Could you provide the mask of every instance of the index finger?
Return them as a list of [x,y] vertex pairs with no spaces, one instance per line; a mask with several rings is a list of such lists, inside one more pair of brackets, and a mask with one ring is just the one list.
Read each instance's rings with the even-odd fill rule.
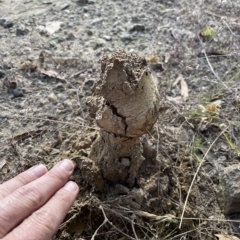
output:
[[44,165],[40,164],[40,165],[33,166],[33,167],[22,173],[21,173],[12,179],[9,180],[0,185],[0,200],[2,199],[16,190],[21,187],[35,180],[43,175],[48,171],[46,167]]
[[74,168],[74,164],[69,160],[63,160],[57,164],[47,173],[43,176],[32,182],[18,189],[4,198],[0,202],[0,238],[7,234],[11,229],[17,225],[24,219],[41,206],[59,189],[65,184],[71,175]]

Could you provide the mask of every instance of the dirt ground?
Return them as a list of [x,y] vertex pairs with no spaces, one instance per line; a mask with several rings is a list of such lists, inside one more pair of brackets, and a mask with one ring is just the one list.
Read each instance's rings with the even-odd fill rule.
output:
[[[218,204],[217,191],[222,170],[233,163],[239,163],[240,141],[240,122],[239,118],[240,100],[240,17],[240,3],[236,0],[195,1],[179,0],[166,1],[152,0],[141,1],[133,0],[79,0],[73,1],[41,0],[0,0],[0,80],[3,84],[0,93],[0,183],[37,164],[44,163],[49,169],[60,159],[69,158],[77,164],[72,178],[80,187],[80,192],[73,206],[53,239],[69,240],[94,239],[126,240],[133,239],[231,239],[227,236],[240,236],[239,219],[224,216]],[[91,88],[100,76],[99,58],[104,54],[116,51],[121,49],[145,57],[151,70],[156,78],[161,98],[158,121],[150,131],[141,137],[144,160],[137,175],[134,186],[104,182],[102,187],[100,172],[88,157],[92,145],[99,135],[99,129],[95,122],[89,115],[85,100],[91,93]]]

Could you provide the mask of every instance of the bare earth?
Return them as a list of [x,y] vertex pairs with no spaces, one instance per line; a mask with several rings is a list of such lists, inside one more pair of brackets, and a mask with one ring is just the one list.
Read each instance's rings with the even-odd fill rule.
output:
[[[53,239],[87,239],[111,240],[136,239],[231,239],[227,236],[240,236],[238,216],[225,216],[219,206],[217,192],[222,170],[233,163],[239,163],[240,140],[240,76],[240,3],[236,0],[194,1],[120,0],[98,1],[16,0],[12,1],[0,0],[0,80],[3,86],[0,91],[0,183],[41,162],[51,168],[59,159],[68,158],[75,162],[76,166],[72,179],[80,185],[80,192],[75,203]],[[159,108],[159,119],[153,128],[141,138],[144,159],[133,185],[113,184],[107,181],[101,182],[101,174],[89,156],[91,147],[99,135],[99,128],[89,115],[85,99],[91,92],[91,88],[99,78],[101,70],[98,60],[105,53],[110,53],[121,49],[145,57],[158,85],[161,101]],[[98,228],[105,220],[105,224],[99,229]]]

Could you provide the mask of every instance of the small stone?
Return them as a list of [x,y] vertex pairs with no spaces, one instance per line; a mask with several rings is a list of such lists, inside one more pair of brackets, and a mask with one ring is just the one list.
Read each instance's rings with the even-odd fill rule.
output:
[[36,27],[36,30],[41,34],[46,34],[47,32],[46,28],[44,26],[40,25]]
[[0,25],[3,26],[6,20],[7,19],[0,19]]
[[87,4],[88,2],[88,0],[77,0],[77,3],[80,4]]
[[88,36],[92,36],[93,35],[93,31],[92,30],[88,30],[86,31]]
[[67,40],[68,40],[72,41],[76,39],[75,35],[73,33],[69,33],[67,36]]
[[64,85],[62,83],[58,83],[54,88],[54,90],[59,91],[64,91]]
[[77,16],[73,14],[69,15],[68,13],[68,18],[71,19],[75,19],[76,17]]
[[52,48],[57,48],[57,44],[56,41],[53,40],[49,42],[49,46]]
[[67,108],[72,109],[72,103],[68,98],[67,100],[63,102],[63,105]]
[[120,160],[122,166],[126,167],[130,166],[130,159],[125,157],[122,157]]
[[129,30],[130,32],[139,31],[144,31],[145,30],[145,26],[141,24],[136,24],[132,26],[131,26]]
[[133,24],[134,23],[138,23],[140,21],[138,17],[137,16],[133,16],[132,19]]
[[93,41],[94,49],[96,49],[100,47],[102,47],[106,45],[106,41],[100,38],[96,39]]
[[133,201],[141,205],[143,203],[144,197],[144,193],[143,189],[139,188],[141,189],[137,189],[135,188],[130,192],[129,196]]
[[120,37],[122,41],[132,41],[133,39],[133,37],[129,34],[122,34]]
[[11,19],[7,19],[3,24],[4,28],[9,28],[13,27],[13,21]]
[[3,69],[2,70],[0,66],[0,78],[4,78],[5,76],[5,71]]
[[45,106],[48,102],[49,101],[45,98],[40,98],[39,103],[40,108],[41,107]]
[[57,41],[59,43],[66,41],[65,40],[65,38],[63,37],[59,37]]
[[217,160],[218,163],[222,163],[227,161],[227,157],[225,156],[220,156]]
[[127,195],[130,191],[128,188],[121,184],[117,184],[116,183],[115,188],[118,194],[120,194]]
[[150,65],[151,69],[153,69],[155,71],[160,71],[160,72],[165,70],[165,68],[164,68],[162,63],[160,62],[158,63],[153,63]]
[[240,212],[240,164],[235,164],[233,165],[225,168],[222,175],[219,179],[220,179],[220,182],[218,194],[219,194],[218,199],[219,203],[225,214],[231,214],[236,212]]
[[55,102],[57,102],[57,96],[52,92],[48,97],[49,99]]
[[12,90],[12,93],[15,98],[19,97],[23,97],[24,95],[24,91],[23,90],[19,88],[16,88]]
[[52,22],[46,22],[46,31],[49,32],[47,33],[51,35],[59,31],[62,26],[63,26],[63,22],[58,21],[54,21]]
[[57,97],[59,100],[64,101],[68,99],[68,96],[67,95],[63,93],[59,93],[57,96]]
[[28,31],[25,27],[26,26],[23,25],[19,26],[16,30],[16,36],[21,36],[26,35]]
[[94,18],[96,19],[92,20],[91,25],[95,25],[103,22],[103,18]]
[[52,1],[50,0],[41,0],[41,3],[46,4],[52,4]]
[[111,41],[112,39],[112,37],[107,35],[104,35],[103,38],[104,39],[107,41]]
[[228,145],[223,143],[221,143],[220,146],[220,150],[224,152],[228,151]]

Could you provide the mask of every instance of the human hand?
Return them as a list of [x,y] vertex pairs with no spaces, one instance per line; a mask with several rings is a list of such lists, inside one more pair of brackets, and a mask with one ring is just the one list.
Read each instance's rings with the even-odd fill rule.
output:
[[77,184],[71,181],[67,182],[73,171],[74,167],[73,163],[69,160],[63,160],[55,165],[49,172],[44,165],[38,165],[33,167],[10,180],[0,185],[0,239],[5,240],[49,240],[54,235],[65,216],[71,207],[78,193],[79,188]]

